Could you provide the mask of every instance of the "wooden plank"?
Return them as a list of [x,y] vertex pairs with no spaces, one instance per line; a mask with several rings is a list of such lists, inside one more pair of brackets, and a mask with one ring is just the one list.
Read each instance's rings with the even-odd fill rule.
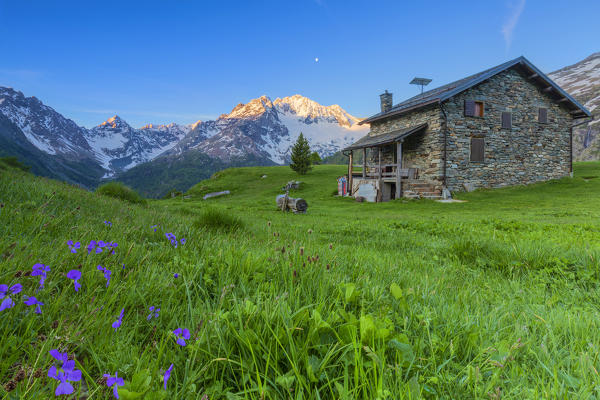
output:
[[353,157],[353,153],[352,149],[349,153],[349,157],[348,174],[348,182],[349,188],[348,192],[350,195],[351,196],[353,195],[352,191],[353,187],[353,178],[352,171]]
[[396,177],[396,190],[395,197],[396,199],[400,199],[402,195],[402,190],[401,186],[402,182],[401,180],[402,176],[402,142],[397,142],[397,153],[396,151],[397,156]]

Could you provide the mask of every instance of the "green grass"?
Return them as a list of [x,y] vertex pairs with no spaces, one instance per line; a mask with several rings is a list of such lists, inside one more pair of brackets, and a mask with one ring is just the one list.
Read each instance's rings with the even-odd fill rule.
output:
[[[337,176],[344,174],[345,166],[322,165],[300,178],[287,167],[257,167],[226,170],[192,188],[185,197],[150,202],[142,207],[14,170],[0,171],[0,284],[24,284],[13,308],[0,312],[0,378],[5,385],[23,368],[27,376],[9,393],[0,392],[7,398],[52,398],[56,383],[45,375],[53,361],[47,352],[55,347],[74,355],[85,382],[75,385],[79,397],[111,398],[111,391],[98,383],[103,374],[118,371],[132,390],[147,390],[145,398],[274,399],[405,399],[412,398],[483,399],[600,398],[599,233],[600,163],[577,164],[574,178],[521,187],[479,191],[457,195],[467,202],[444,204],[431,201],[395,201],[381,204],[361,203],[333,196]],[[277,211],[274,198],[292,178],[305,183],[290,195],[307,199],[308,214],[298,215]],[[23,275],[37,261],[52,267],[44,289],[36,293],[38,278]],[[116,253],[86,254],[89,240],[118,241]],[[193,337],[185,348],[177,345],[171,331],[179,327],[190,329]],[[44,303],[41,316],[23,304],[22,295],[34,295]],[[78,294],[65,272],[78,267],[83,273]],[[160,371],[174,365],[167,392],[163,390]],[[229,189],[232,195],[203,201],[202,194]],[[146,320],[150,304],[162,308],[158,319]],[[66,240],[82,241],[82,250],[70,254]],[[172,246],[164,233],[187,239],[185,245]],[[109,288],[97,265],[113,270]],[[115,332],[111,325],[124,307],[123,325]],[[28,372],[39,368],[45,372],[38,379]]]
[[96,189],[96,193],[106,196],[126,201],[130,203],[137,204],[145,204],[146,200],[141,197],[137,192],[120,182],[113,181],[115,182],[108,182],[101,185]]

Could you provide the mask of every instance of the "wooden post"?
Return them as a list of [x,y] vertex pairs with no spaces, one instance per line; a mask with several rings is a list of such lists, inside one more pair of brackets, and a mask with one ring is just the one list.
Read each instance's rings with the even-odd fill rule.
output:
[[381,147],[378,147],[378,160],[379,168],[378,166],[379,172],[378,171],[379,181],[379,189],[377,199],[378,202],[381,202],[383,197],[383,190],[382,169],[382,163],[381,156],[382,154]]
[[398,141],[400,142],[397,142],[397,155],[396,178],[396,199],[400,199],[402,195],[402,183],[401,179],[402,159],[402,141]]
[[353,195],[352,191],[353,187],[352,168],[353,160],[353,150],[350,150],[349,156],[348,175],[348,192],[351,197]]
[[363,166],[362,175],[363,179],[366,178],[366,148],[364,148],[362,149],[363,155]]

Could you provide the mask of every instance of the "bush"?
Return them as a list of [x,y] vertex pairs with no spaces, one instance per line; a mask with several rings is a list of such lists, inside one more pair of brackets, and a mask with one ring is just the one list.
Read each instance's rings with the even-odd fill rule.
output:
[[173,189],[171,190],[163,196],[163,199],[168,199],[181,196],[184,194],[182,192],[177,190],[178,189]]
[[7,156],[9,157],[0,157],[0,167],[4,167],[6,166],[22,170],[23,171],[29,171],[30,167],[20,162],[17,158],[18,157],[11,156]]
[[195,220],[194,224],[196,228],[204,228],[221,231],[232,232],[243,228],[243,221],[238,217],[217,209],[210,208],[203,211],[199,218]]
[[120,182],[109,182],[100,186],[96,189],[96,193],[126,201],[131,203],[138,204],[145,204],[146,200],[140,196],[137,192]]

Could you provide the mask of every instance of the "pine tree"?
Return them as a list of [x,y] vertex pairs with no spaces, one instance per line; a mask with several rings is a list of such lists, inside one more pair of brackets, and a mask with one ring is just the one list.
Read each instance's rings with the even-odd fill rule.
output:
[[307,140],[304,137],[301,132],[296,142],[292,148],[290,168],[297,172],[297,173],[301,175],[305,175],[311,168],[311,156],[310,147]]
[[311,155],[311,164],[314,165],[318,165],[322,163],[322,160],[318,152],[314,151]]

